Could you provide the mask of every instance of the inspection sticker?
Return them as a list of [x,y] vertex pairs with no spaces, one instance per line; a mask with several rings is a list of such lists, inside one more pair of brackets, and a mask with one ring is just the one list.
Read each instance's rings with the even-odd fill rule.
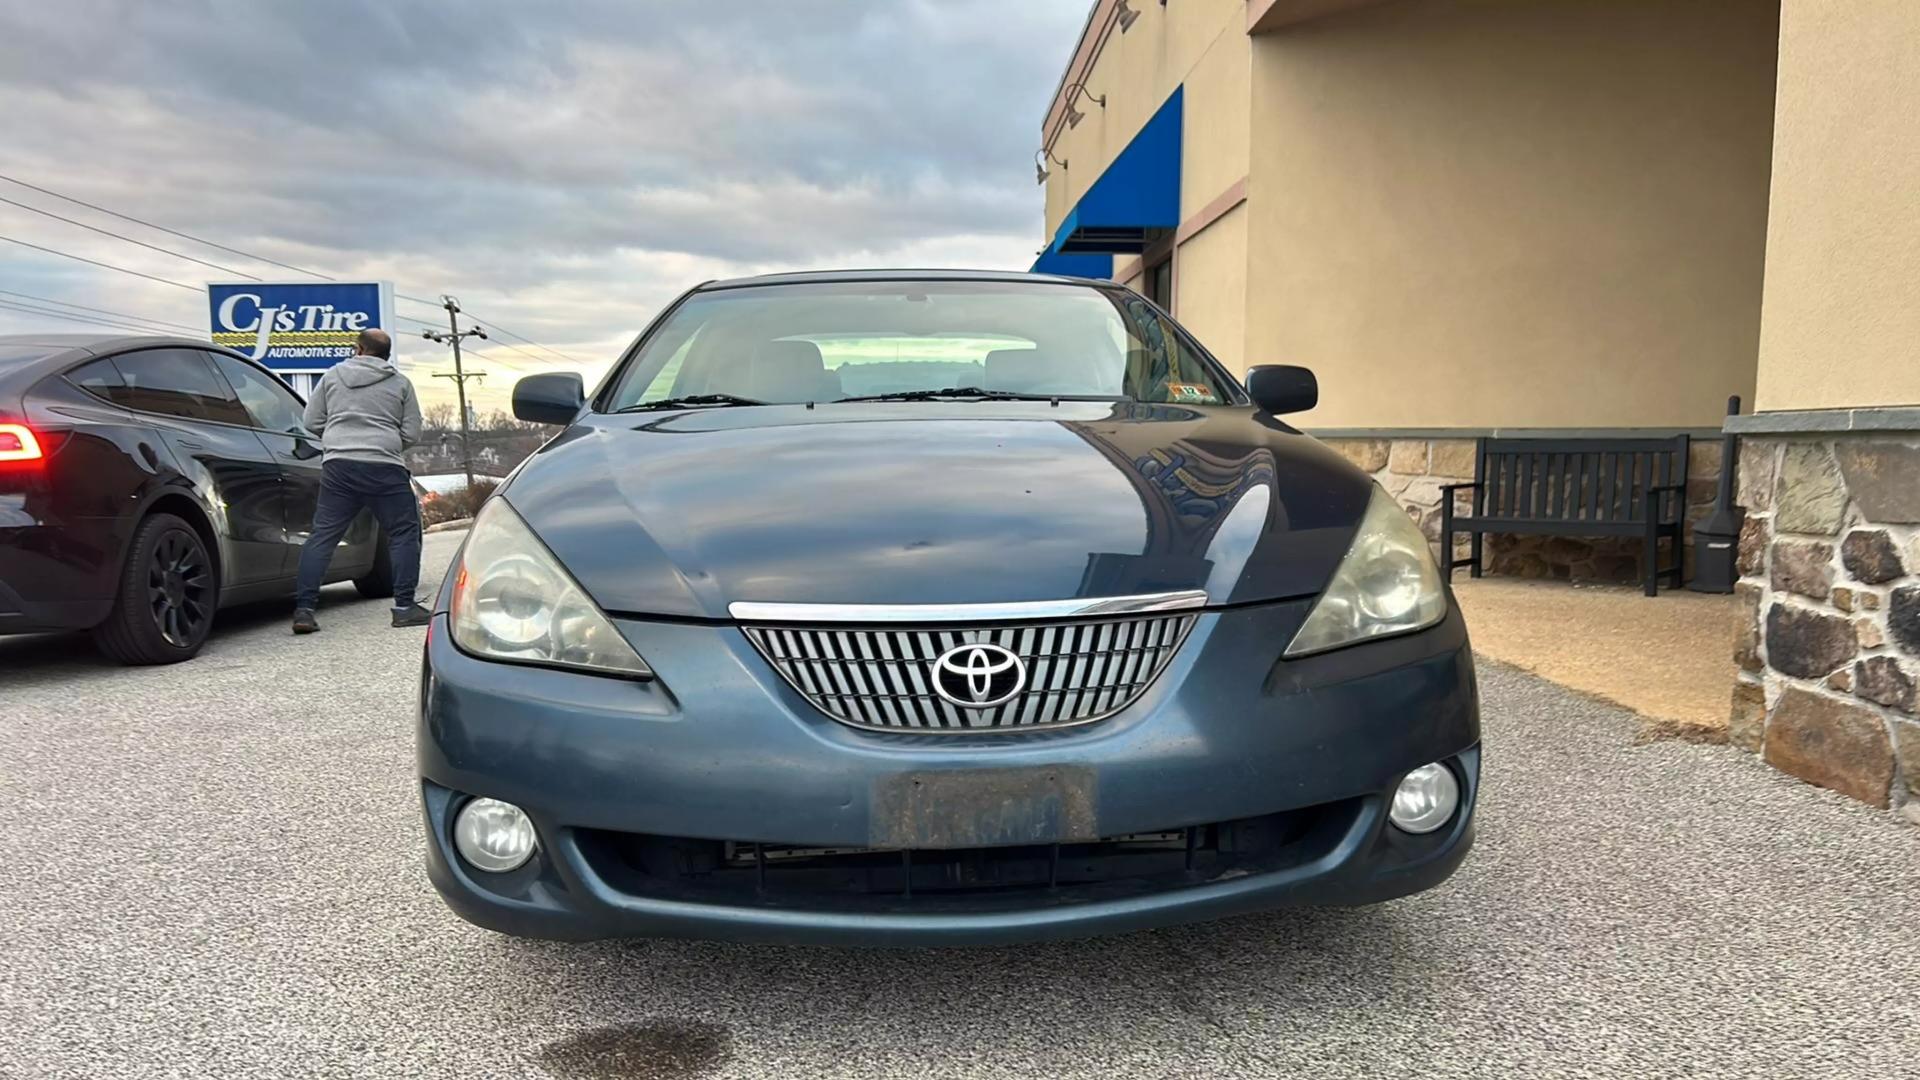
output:
[[1209,388],[1201,385],[1169,382],[1167,388],[1170,400],[1175,403],[1208,404],[1218,403],[1218,399]]

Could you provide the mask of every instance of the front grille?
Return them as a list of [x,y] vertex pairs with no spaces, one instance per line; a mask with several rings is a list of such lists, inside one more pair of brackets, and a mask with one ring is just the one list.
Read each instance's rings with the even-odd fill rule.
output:
[[[1196,612],[1180,612],[1088,620],[968,627],[946,626],[881,627],[747,626],[744,633],[785,679],[829,717],[857,727],[890,730],[965,732],[1059,726],[1092,721],[1115,713],[1136,699],[1163,670],[1196,622]],[[1016,656],[1025,675],[1010,698],[977,706],[964,694],[951,694],[954,676],[942,672],[947,697],[935,691],[936,660],[963,645],[993,645]]]

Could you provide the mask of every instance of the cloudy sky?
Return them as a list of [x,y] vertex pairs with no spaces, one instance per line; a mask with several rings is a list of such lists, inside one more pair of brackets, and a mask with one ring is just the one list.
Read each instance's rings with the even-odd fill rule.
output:
[[[1032,180],[1039,119],[1086,13],[1086,0],[624,0],[535,4],[514,0],[297,2],[0,1],[0,175],[332,277],[389,280],[414,297],[453,292],[475,316],[544,345],[597,375],[663,302],[701,279],[790,268],[892,265],[1026,268],[1041,240],[1041,193]],[[88,327],[18,310],[59,301],[205,329],[204,295],[0,241],[0,333]],[[0,202],[0,235],[191,285],[234,276]],[[0,180],[0,197],[269,279],[297,276]],[[501,404],[512,377],[560,358],[522,343],[523,352],[488,349],[483,409]],[[448,394],[441,347],[403,338],[401,358],[424,394]],[[398,314],[433,319],[436,310],[402,301]]]

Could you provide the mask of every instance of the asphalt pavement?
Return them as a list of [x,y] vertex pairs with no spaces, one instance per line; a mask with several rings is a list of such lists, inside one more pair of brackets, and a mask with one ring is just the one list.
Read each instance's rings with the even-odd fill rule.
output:
[[[167,669],[114,669],[75,637],[0,641],[0,1076],[926,1077],[1890,1076],[1920,1072],[1920,830],[1780,775],[1728,747],[1636,742],[1633,716],[1514,670],[1483,663],[1486,773],[1479,845],[1458,875],[1436,891],[1368,909],[1296,911],[1106,939],[1006,949],[899,952],[659,942],[578,945],[515,941],[464,924],[443,907],[425,878],[410,729],[422,631],[388,629],[385,606],[336,586],[322,602],[323,634],[294,640],[278,607],[232,613],[196,662]],[[429,579],[437,579],[459,536],[428,537]]]

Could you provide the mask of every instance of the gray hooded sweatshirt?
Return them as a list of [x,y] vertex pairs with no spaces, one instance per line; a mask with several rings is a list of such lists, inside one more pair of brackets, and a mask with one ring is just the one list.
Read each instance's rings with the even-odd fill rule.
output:
[[328,370],[315,388],[303,414],[306,428],[321,436],[324,462],[339,459],[406,466],[403,451],[418,441],[422,428],[422,414],[411,382],[386,359],[357,354]]

